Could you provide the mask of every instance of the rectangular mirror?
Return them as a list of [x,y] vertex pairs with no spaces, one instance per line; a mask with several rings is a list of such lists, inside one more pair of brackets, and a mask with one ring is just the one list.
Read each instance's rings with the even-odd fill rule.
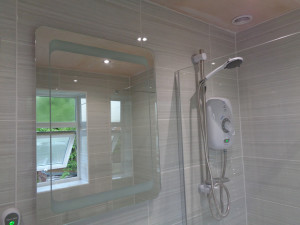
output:
[[63,224],[87,217],[110,211],[122,207],[139,203],[156,197],[160,190],[160,177],[156,101],[155,74],[153,66],[154,59],[150,51],[146,49],[61,30],[41,26],[36,32],[36,72],[37,76],[36,89],[36,140],[37,167],[38,217],[39,221],[59,215]]

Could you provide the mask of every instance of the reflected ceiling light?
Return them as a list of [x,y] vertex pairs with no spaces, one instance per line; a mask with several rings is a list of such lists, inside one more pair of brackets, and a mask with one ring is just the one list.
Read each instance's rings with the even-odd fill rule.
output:
[[137,37],[137,41],[142,42],[146,42],[148,40],[146,36],[144,34],[143,36],[142,25],[142,0],[139,0],[139,31],[140,35]]
[[148,40],[147,37],[143,36],[139,36],[137,39],[137,41],[142,42],[146,42]]
[[110,62],[110,60],[106,59],[104,61],[105,64],[109,64]]
[[79,81],[76,79],[72,80],[76,83]]
[[215,65],[215,62],[210,63],[213,65]]

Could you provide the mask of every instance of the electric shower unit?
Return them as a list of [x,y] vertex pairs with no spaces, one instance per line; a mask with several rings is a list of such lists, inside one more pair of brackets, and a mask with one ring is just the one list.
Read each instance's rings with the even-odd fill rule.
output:
[[232,120],[232,108],[231,104],[229,100],[224,98],[211,98],[206,102],[207,108],[207,129],[208,143],[208,147],[215,150],[222,150],[227,149],[231,147],[233,143],[233,138],[235,134],[235,131],[233,127]]
[[[232,107],[230,101],[225,98],[211,98],[206,100],[206,81],[211,78],[220,71],[224,69],[230,69],[238,67],[242,64],[244,58],[240,57],[231,58],[223,64],[205,76],[204,73],[204,62],[207,58],[206,54],[200,49],[200,53],[192,56],[192,61],[196,66],[199,65],[200,79],[198,82],[198,73],[196,72],[198,109],[199,126],[200,130],[201,140],[200,152],[202,147],[205,156],[206,170],[206,179],[201,181],[199,188],[199,192],[206,194],[209,202],[209,205],[212,216],[218,220],[220,220],[228,215],[230,210],[230,193],[225,183],[229,182],[229,178],[225,177],[227,162],[227,150],[232,146],[235,133],[234,127],[232,123]],[[222,166],[221,173],[218,177],[213,177],[211,164],[209,158],[209,150],[214,151],[220,151],[222,158],[221,162]],[[225,191],[226,203],[224,205],[224,193]],[[217,199],[217,190],[219,193],[219,199]]]

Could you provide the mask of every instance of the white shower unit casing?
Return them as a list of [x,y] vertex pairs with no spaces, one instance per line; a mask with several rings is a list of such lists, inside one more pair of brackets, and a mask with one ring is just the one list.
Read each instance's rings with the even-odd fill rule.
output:
[[214,97],[216,98],[211,98],[207,100],[206,108],[207,110],[207,124],[208,146],[209,148],[217,150],[222,150],[227,149],[231,147],[233,143],[233,136],[235,135],[235,131],[232,122],[232,107],[230,101],[227,99]]

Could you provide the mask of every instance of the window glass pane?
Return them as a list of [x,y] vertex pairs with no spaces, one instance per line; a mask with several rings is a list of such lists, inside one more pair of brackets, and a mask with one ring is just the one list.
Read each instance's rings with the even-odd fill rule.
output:
[[[71,152],[73,144],[74,144],[75,134],[61,134],[63,135],[55,134],[57,135],[52,135],[52,169],[66,168]],[[37,171],[49,170],[51,162],[50,157],[50,135],[38,135],[37,138]]]
[[49,101],[49,97],[41,97],[37,96],[36,99],[36,118],[37,122],[50,122],[50,116],[49,114],[50,110]]
[[111,122],[120,122],[121,120],[121,102],[119,101],[111,101]]
[[81,122],[86,122],[86,98],[81,98]]
[[[75,98],[68,98],[52,97],[51,100],[52,122],[75,122],[76,118],[76,111],[75,104],[76,106]],[[42,122],[46,123],[50,122],[50,118],[49,113],[50,108],[49,101],[49,97],[43,97],[37,96],[36,99],[36,112],[37,122]]]

